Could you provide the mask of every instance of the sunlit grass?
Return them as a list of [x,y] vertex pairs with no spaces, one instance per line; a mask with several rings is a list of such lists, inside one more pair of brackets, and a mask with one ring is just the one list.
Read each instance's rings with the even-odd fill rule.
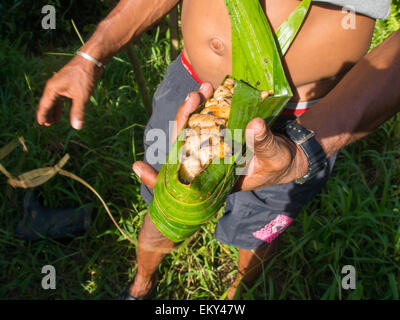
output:
[[[333,175],[324,189],[301,213],[291,228],[283,234],[280,252],[266,265],[264,273],[253,286],[244,292],[243,299],[398,299],[400,288],[400,217],[399,213],[400,179],[400,120],[398,115],[367,138],[347,148],[339,155]],[[68,108],[65,107],[63,120],[55,126],[41,128],[36,124],[34,113],[46,80],[68,60],[69,56],[49,55],[27,58],[17,39],[12,43],[6,39],[0,39],[0,53],[8,52],[7,56],[0,54],[0,147],[17,136],[24,136],[29,151],[26,155],[19,149],[1,162],[15,175],[37,168],[54,165],[66,152],[72,156],[65,168],[86,180],[98,191],[108,204],[120,226],[135,239],[146,213],[146,206],[139,194],[139,181],[130,169],[134,160],[143,158],[143,125],[148,121],[127,56],[123,53],[109,63],[87,106],[87,117],[83,131],[72,130],[68,122]],[[64,177],[57,176],[39,188],[44,205],[52,208],[91,205],[96,208],[92,227],[87,234],[68,241],[41,240],[29,243],[14,238],[13,232],[22,215],[23,190],[10,188],[4,176],[0,176],[0,299],[115,299],[136,273],[135,247],[120,235],[93,194],[81,185]],[[160,281],[156,295],[157,299],[223,299],[236,273],[237,248],[221,245],[213,236],[216,217],[185,246],[168,256],[159,267]],[[150,92],[154,92],[161,80],[169,63],[169,45],[162,28],[143,36],[136,46]],[[47,264],[54,265],[57,271],[57,291],[46,291],[41,288],[41,267]],[[355,266],[357,271],[357,289],[348,291],[341,289],[341,267],[349,264]],[[373,45],[377,45],[393,31],[399,21],[392,17],[390,22],[377,24]],[[60,49],[59,53],[73,53],[80,45],[78,38],[73,47]]]

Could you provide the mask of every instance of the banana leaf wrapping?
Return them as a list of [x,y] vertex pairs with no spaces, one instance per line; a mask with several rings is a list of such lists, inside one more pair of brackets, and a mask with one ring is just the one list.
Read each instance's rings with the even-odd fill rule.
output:
[[[258,0],[224,0],[230,16],[232,29],[232,76],[235,80],[234,91],[227,128],[234,148],[231,156],[220,161],[214,161],[188,185],[181,182],[178,175],[179,165],[179,154],[182,147],[182,130],[173,145],[158,175],[154,190],[154,196],[149,208],[150,217],[158,229],[167,237],[175,242],[180,242],[188,238],[215,215],[224,204],[225,200],[238,178],[236,170],[244,156],[244,132],[249,121],[257,117],[265,119],[270,126],[293,95],[281,62],[281,56],[286,52],[300,27],[307,13],[311,0],[304,0],[278,30],[273,34]],[[272,92],[273,94],[264,99],[260,96],[262,91]]]

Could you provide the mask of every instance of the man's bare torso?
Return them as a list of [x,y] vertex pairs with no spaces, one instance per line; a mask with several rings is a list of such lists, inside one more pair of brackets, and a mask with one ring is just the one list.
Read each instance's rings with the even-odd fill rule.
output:
[[[329,5],[319,5],[313,4],[305,22],[293,44],[283,59],[288,78],[294,90],[294,101],[304,101],[322,97],[328,93],[348,70],[366,53],[369,48],[374,26],[374,20],[362,15],[356,15],[356,29],[343,29],[342,22],[345,16],[340,7]],[[209,81],[216,87],[226,75],[231,73],[232,67],[230,20],[223,0],[184,0],[182,10],[182,29],[185,55],[191,63],[198,76],[204,81]],[[260,0],[261,4],[273,29],[275,31],[297,6],[301,2],[297,0]]]

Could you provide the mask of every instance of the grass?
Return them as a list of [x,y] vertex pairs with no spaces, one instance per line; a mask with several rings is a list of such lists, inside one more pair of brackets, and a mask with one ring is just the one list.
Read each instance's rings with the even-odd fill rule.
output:
[[[400,169],[400,118],[398,114],[371,135],[343,150],[339,155],[333,175],[324,189],[302,212],[289,230],[282,235],[281,250],[270,262],[256,284],[244,292],[243,299],[398,299],[400,288]],[[1,163],[15,175],[37,168],[54,165],[67,151],[72,157],[65,168],[89,182],[107,202],[121,227],[135,237],[146,212],[146,206],[139,194],[139,180],[131,173],[131,163],[143,156],[143,127],[147,119],[127,57],[124,52],[111,61],[90,100],[84,129],[78,132],[70,128],[66,110],[62,121],[54,127],[41,128],[35,123],[34,112],[46,80],[70,58],[63,56],[46,55],[38,57],[32,55],[21,40],[0,39],[0,147],[21,134],[25,137],[29,152],[24,154],[19,148]],[[91,229],[87,234],[68,241],[56,241],[45,239],[34,242],[25,242],[14,238],[13,232],[22,215],[22,202],[24,190],[11,188],[0,175],[0,299],[114,299],[134,276],[136,255],[135,248],[119,234],[97,200],[90,191],[72,180],[59,176],[38,188],[44,204],[49,207],[82,206],[92,204],[97,208]],[[213,236],[216,217],[186,246],[166,258],[159,268],[160,278],[156,299],[224,299],[230,282],[235,277],[237,249],[217,242]],[[143,71],[151,94],[161,80],[169,62],[169,44],[163,27],[142,36],[136,49],[143,65]],[[388,21],[377,23],[372,47],[377,45],[399,26],[399,3],[394,1],[395,11]],[[354,265],[357,272],[357,290],[341,290],[341,268],[346,265]],[[46,290],[41,289],[42,267],[48,264],[55,266],[57,273],[57,290]],[[77,38],[72,47],[59,49],[60,52],[72,52],[80,45]]]

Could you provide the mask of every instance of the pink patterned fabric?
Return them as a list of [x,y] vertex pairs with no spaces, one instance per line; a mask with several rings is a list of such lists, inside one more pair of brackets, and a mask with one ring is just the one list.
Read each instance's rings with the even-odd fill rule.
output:
[[281,214],[278,215],[278,216],[264,227],[261,229],[253,233],[253,236],[258,239],[263,240],[261,241],[271,242],[275,239],[292,223],[293,219],[285,215]]

